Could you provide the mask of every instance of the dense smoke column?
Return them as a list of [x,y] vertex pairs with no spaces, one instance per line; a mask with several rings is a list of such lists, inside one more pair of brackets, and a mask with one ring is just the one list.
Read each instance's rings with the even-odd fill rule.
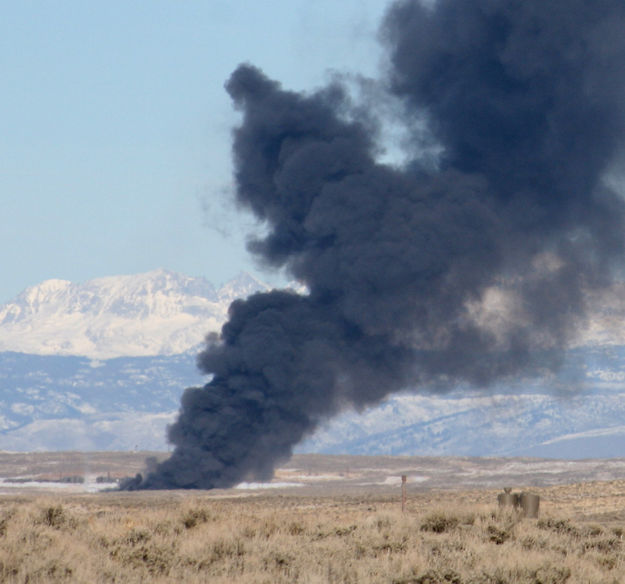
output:
[[390,10],[381,31],[389,53],[388,90],[400,101],[407,127],[425,114],[428,130],[443,152],[435,171],[416,159],[400,169],[376,162],[375,112],[356,116],[340,85],[306,95],[287,91],[249,64],[238,67],[226,87],[244,118],[233,139],[238,202],[267,224],[269,234],[251,243],[250,250],[269,265],[282,267],[309,287],[309,295],[275,291],[234,302],[220,338],[210,341],[198,360],[201,369],[214,377],[206,386],[185,391],[178,421],[169,430],[175,453],[136,486],[147,488],[207,488],[231,486],[244,479],[269,479],[276,464],[289,456],[293,446],[325,419],[345,407],[362,408],[406,387],[448,387],[461,380],[483,387],[500,378],[554,366],[584,313],[583,291],[607,284],[611,266],[622,252],[623,202],[600,179],[621,149],[625,122],[625,3],[620,0],[508,0],[440,0],[429,9],[414,1],[398,2]]

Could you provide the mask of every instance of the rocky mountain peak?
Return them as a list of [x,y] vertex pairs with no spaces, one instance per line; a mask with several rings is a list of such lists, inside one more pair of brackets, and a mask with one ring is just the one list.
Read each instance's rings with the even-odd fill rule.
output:
[[48,280],[27,289],[11,302],[0,306],[0,351],[15,351],[41,355],[81,355],[99,359],[120,356],[143,356],[181,353],[198,346],[208,332],[218,331],[226,317],[228,307],[233,300],[270,287],[248,274],[242,273],[218,289],[204,278],[187,276],[163,268],[140,274],[102,277],[82,283],[74,283],[64,280]]

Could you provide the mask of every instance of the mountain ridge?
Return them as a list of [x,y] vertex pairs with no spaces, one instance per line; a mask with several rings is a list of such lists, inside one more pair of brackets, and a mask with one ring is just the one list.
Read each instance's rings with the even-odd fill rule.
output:
[[218,331],[226,318],[229,305],[236,298],[246,296],[254,292],[268,290],[269,286],[244,271],[217,289],[204,278],[187,276],[160,268],[152,271],[134,275],[101,277],[80,283],[57,279],[51,279],[26,289],[12,301],[0,306],[0,351],[13,351],[42,355],[78,355],[98,359],[131,356],[173,355],[198,348],[208,333]]

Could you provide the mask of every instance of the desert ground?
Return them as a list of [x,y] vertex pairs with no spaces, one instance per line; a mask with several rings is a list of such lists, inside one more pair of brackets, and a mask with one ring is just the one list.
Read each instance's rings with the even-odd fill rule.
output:
[[[0,453],[0,582],[213,582],[288,583],[496,584],[625,583],[625,460],[556,461],[529,459],[492,459],[297,455],[280,466],[272,483],[243,483],[235,488],[205,491],[122,492],[111,490],[115,479],[142,471],[147,456],[165,457],[163,453]],[[496,500],[503,486],[540,495],[539,517],[530,519],[511,507],[500,508]],[[402,511],[401,476],[406,475],[406,499]]]

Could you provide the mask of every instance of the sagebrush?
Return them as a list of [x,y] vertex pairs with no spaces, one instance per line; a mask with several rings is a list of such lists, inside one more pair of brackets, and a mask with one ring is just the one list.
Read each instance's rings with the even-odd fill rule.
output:
[[523,519],[514,512],[502,510],[464,494],[445,495],[447,503],[442,506],[426,495],[411,497],[403,514],[397,501],[390,497],[311,497],[279,494],[229,497],[175,492],[7,498],[0,500],[0,581],[9,583],[66,582],[92,583],[135,582],[287,583],[500,584],[614,584],[622,582],[625,569],[622,538],[625,526],[616,516],[608,521],[571,519],[560,506],[555,514],[545,511],[538,520]]

